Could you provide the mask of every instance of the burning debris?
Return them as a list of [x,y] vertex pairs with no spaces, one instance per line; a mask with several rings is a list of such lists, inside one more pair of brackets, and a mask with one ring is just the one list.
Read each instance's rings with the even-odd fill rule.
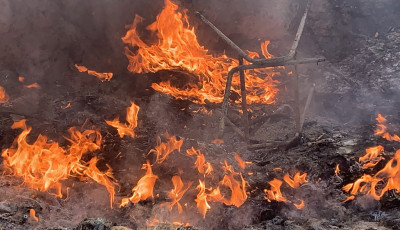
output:
[[[301,58],[309,52],[299,49],[310,43],[314,25],[319,25],[314,13],[328,6],[320,2],[312,6],[310,0],[302,2],[286,0],[279,4],[293,8],[291,24],[299,25],[293,41],[245,40],[246,45],[234,36],[245,31],[228,32],[209,11],[194,7],[196,2],[164,0],[157,14],[137,13],[132,24],[122,31],[121,23],[117,34],[104,30],[101,38],[121,37],[119,54],[126,62],[111,55],[96,65],[87,60],[109,50],[92,47],[90,54],[72,45],[61,49],[70,51],[70,57],[63,63],[92,63],[93,69],[111,69],[114,73],[101,73],[76,64],[63,74],[74,79],[50,82],[34,78],[29,85],[22,76],[32,76],[26,69],[20,73],[0,73],[0,114],[2,153],[0,185],[0,229],[53,228],[94,229],[129,229],[113,223],[137,229],[283,229],[320,229],[377,227],[377,223],[392,228],[400,228],[396,206],[400,203],[399,170],[400,151],[396,144],[400,139],[391,129],[400,123],[388,108],[364,103],[354,107],[368,114],[388,113],[388,120],[380,114],[376,117],[377,125],[373,138],[364,129],[369,120],[343,122],[320,115],[321,108],[331,107],[332,99],[328,96],[344,89],[329,90],[313,83],[328,80],[336,63],[327,63],[322,66],[300,67],[301,64],[322,62],[325,58]],[[202,43],[202,31],[209,37],[219,37],[232,50],[213,49]],[[287,55],[275,57],[268,50],[281,54],[287,42],[293,42]],[[73,20],[60,13],[59,18],[70,24],[68,28],[73,28]],[[389,28],[387,40],[396,38],[396,28]],[[146,13],[144,2],[138,1],[132,5]],[[36,103],[36,112],[20,112],[19,108],[29,108]],[[77,70],[97,78],[80,78]],[[306,18],[311,16],[312,25],[306,28]],[[257,52],[240,49],[239,45],[252,50],[257,50],[256,44],[260,44]],[[126,118],[117,117],[122,112],[126,108]],[[383,33],[377,33],[373,39],[379,40]],[[76,11],[87,9],[86,2]],[[90,15],[108,15],[90,11]],[[371,47],[372,52],[380,52],[377,47]],[[393,64],[394,74],[400,65]],[[243,130],[237,126],[238,122],[243,124]],[[128,66],[124,73],[121,64]],[[68,128],[68,136],[61,135]],[[82,41],[82,47],[91,41]],[[307,111],[314,116],[306,117]],[[320,96],[328,93],[327,99]]]

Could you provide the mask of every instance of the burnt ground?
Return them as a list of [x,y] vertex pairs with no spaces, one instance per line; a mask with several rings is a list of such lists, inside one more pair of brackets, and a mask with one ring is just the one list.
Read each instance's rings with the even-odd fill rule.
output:
[[[13,122],[25,117],[33,128],[31,139],[41,133],[65,146],[69,144],[64,137],[68,128],[74,126],[100,129],[104,140],[101,150],[93,153],[101,159],[97,167],[104,170],[107,163],[114,169],[114,175],[121,187],[117,193],[115,207],[110,210],[107,190],[93,182],[72,178],[62,183],[70,189],[67,200],[56,198],[49,194],[28,189],[20,179],[6,174],[0,177],[0,229],[125,229],[114,225],[143,229],[148,228],[145,223],[156,217],[161,223],[155,225],[154,229],[185,229],[184,227],[170,225],[171,221],[188,222],[193,226],[187,229],[399,229],[398,195],[392,191],[379,202],[365,196],[346,203],[341,202],[348,196],[340,189],[364,174],[377,171],[363,171],[357,161],[365,152],[365,148],[379,144],[384,146],[387,161],[398,148],[398,144],[374,136],[376,114],[381,113],[391,122],[390,128],[395,134],[400,124],[398,100],[399,91],[400,29],[391,21],[396,17],[390,13],[394,6],[385,12],[391,1],[376,1],[379,10],[374,14],[374,4],[333,1],[314,6],[299,53],[303,56],[325,55],[328,62],[300,67],[302,104],[312,83],[316,84],[315,93],[306,117],[302,139],[296,145],[288,146],[275,145],[250,150],[232,129],[228,128],[221,145],[212,144],[218,125],[219,105],[206,105],[207,109],[213,111],[212,116],[198,111],[201,106],[185,101],[176,100],[151,90],[151,83],[162,78],[165,72],[153,74],[131,74],[125,70],[127,63],[122,54],[122,44],[108,42],[118,40],[124,30],[116,28],[132,21],[131,13],[121,5],[110,9],[111,13],[122,12],[114,22],[105,22],[94,15],[92,21],[84,20],[90,6],[98,14],[104,13],[99,6],[88,3],[76,11],[76,17],[68,18],[68,12],[74,11],[77,2],[68,7],[50,1],[40,7],[28,4],[22,9],[40,23],[32,27],[40,36],[34,34],[33,47],[41,47],[22,59],[29,52],[28,39],[22,29],[29,26],[21,18],[8,28],[5,38],[10,45],[2,58],[1,82],[10,96],[10,102],[0,107],[0,145],[2,149],[9,147],[19,131],[10,129]],[[214,176],[206,179],[213,187],[224,176],[220,165],[225,159],[237,169],[232,155],[237,152],[246,160],[254,162],[243,172],[249,184],[249,198],[240,208],[213,203],[205,219],[199,214],[193,201],[196,195],[195,185],[199,178],[194,168],[194,159],[185,155],[185,150],[193,146],[201,150],[215,169]],[[275,114],[284,105],[295,106],[292,93],[293,85],[289,66],[279,77],[281,90],[275,105],[252,105],[252,116],[258,117],[264,114],[268,119],[251,127],[254,144],[269,141],[288,141],[295,135],[293,115],[289,110]],[[144,173],[140,168],[147,159],[154,160],[154,156],[145,154],[157,145],[157,137],[166,131],[185,140],[181,153],[174,152],[162,165],[154,166],[154,174],[159,176],[155,189],[156,198],[123,208],[117,208],[119,200],[130,195],[130,190]],[[284,185],[281,192],[292,202],[304,198],[305,208],[299,211],[290,203],[266,202],[263,189],[269,188],[268,182],[275,178],[282,179],[285,173],[293,174],[298,171],[307,173],[309,182],[294,190]],[[184,181],[195,181],[183,200],[188,204],[182,216],[167,210],[162,204],[167,201],[165,191],[171,189],[170,177],[180,173]],[[123,118],[131,100],[140,106],[137,138],[120,138],[115,130],[104,122],[118,116]],[[75,71],[74,63],[87,65],[99,71],[112,71],[116,74],[110,82],[100,82],[97,78]],[[18,81],[18,75],[25,76],[28,83],[39,82],[41,89],[26,89]],[[231,33],[239,42],[257,45],[255,36],[246,40],[243,35]],[[240,127],[240,115],[234,106],[230,112],[231,120]],[[201,10],[220,23],[224,20],[212,13],[212,9],[204,6]],[[31,208],[36,209],[39,222],[34,221],[28,216]],[[66,12],[54,22],[47,22],[62,9]],[[198,1],[181,1],[188,7],[198,7]],[[46,35],[47,45],[42,44],[42,32],[48,30],[52,32]],[[97,33],[104,35],[105,41],[89,35]],[[336,164],[340,164],[341,174],[334,175]],[[277,24],[285,26],[290,35],[291,23]],[[14,10],[19,4],[11,2],[9,7]],[[58,37],[63,32],[67,31],[70,37]],[[107,25],[108,31],[101,31],[102,25]],[[138,8],[141,3],[132,3],[133,8]],[[275,41],[284,35],[277,32]],[[271,48],[280,53],[279,45]],[[211,42],[215,48],[222,42]],[[46,12],[46,4],[53,7]],[[374,21],[372,16],[383,16]],[[86,32],[81,28],[92,28]],[[280,45],[290,43],[283,40]],[[150,4],[148,8],[158,8]],[[54,23],[61,26],[53,28]],[[71,108],[65,108],[70,102]],[[60,50],[55,54],[50,52]]]

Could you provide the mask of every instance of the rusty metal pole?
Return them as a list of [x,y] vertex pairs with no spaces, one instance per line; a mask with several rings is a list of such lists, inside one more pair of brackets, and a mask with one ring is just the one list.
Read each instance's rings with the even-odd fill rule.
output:
[[[247,101],[245,77],[245,73],[244,70],[240,70],[240,81],[241,93],[242,103],[243,117],[244,133],[245,141],[248,142],[249,138],[249,123],[248,118]],[[239,66],[243,65],[243,58],[241,57],[239,57]]]

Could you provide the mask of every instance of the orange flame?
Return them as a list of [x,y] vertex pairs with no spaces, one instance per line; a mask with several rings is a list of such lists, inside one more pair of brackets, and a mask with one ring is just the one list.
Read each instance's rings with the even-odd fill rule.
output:
[[155,226],[155,224],[159,223],[159,221],[155,216],[151,222],[147,220],[146,221],[146,225],[152,227],[150,226]]
[[4,103],[8,102],[9,98],[9,97],[4,88],[0,86],[0,103]]
[[298,209],[303,209],[305,205],[304,200],[301,200],[300,204],[297,204],[293,203],[294,206]]
[[234,157],[236,160],[240,168],[244,170],[246,166],[246,165],[250,165],[253,163],[248,161],[243,161],[237,153],[235,153]]
[[101,134],[95,130],[86,130],[83,132],[77,131],[74,127],[69,129],[71,137],[66,139],[72,144],[67,149],[61,148],[57,142],[47,142],[47,136],[39,135],[33,144],[29,144],[26,140],[31,131],[31,127],[27,127],[25,119],[11,125],[13,129],[19,128],[23,129],[22,133],[16,138],[11,148],[3,150],[2,157],[5,159],[4,166],[13,171],[14,175],[22,177],[27,185],[32,188],[43,191],[55,190],[54,196],[63,197],[61,190],[61,185],[60,181],[65,180],[70,176],[85,176],[93,179],[106,187],[110,194],[110,199],[111,207],[114,197],[114,183],[112,180],[111,170],[105,173],[100,172],[96,166],[97,158],[94,158],[87,163],[80,160],[84,154],[100,149],[101,139]]
[[153,190],[155,183],[158,178],[158,176],[157,176],[152,173],[152,169],[150,164],[147,160],[147,162],[144,166],[144,168],[147,168],[147,171],[145,175],[139,180],[137,184],[132,190],[133,194],[131,197],[127,198],[123,198],[120,206],[123,207],[129,204],[129,202],[136,203],[142,200],[145,200],[151,197],[153,197]]
[[182,208],[181,204],[179,202],[183,196],[185,192],[189,189],[192,183],[193,182],[189,182],[186,187],[187,188],[183,188],[185,187],[180,177],[178,176],[174,176],[172,177],[172,181],[174,188],[169,192],[168,193],[168,198],[172,200],[170,203],[169,209],[172,210],[173,206],[176,204],[178,208],[178,212],[181,213],[183,209]]
[[[384,149],[383,147],[379,145],[380,146],[371,147],[366,149],[366,154],[358,159],[361,162],[366,162],[366,163],[363,164],[363,169],[375,167],[382,159],[384,159],[385,158],[379,156],[383,153]],[[367,162],[365,161],[369,161]]]
[[216,145],[220,145],[224,143],[225,142],[221,139],[217,139],[213,140],[210,142]]
[[117,129],[120,136],[122,139],[125,135],[133,137],[134,139],[135,135],[134,128],[136,128],[138,123],[137,121],[138,119],[138,113],[140,108],[133,102],[131,102],[131,106],[127,108],[127,110],[126,119],[129,124],[129,125],[124,124],[120,122],[118,118],[113,119],[115,120],[109,121],[105,121],[107,124]]
[[39,88],[37,89],[41,88],[39,84],[38,83],[34,83],[29,85],[24,85],[25,88]]
[[334,172],[335,172],[335,175],[339,175],[340,173],[339,164],[337,164]]
[[282,181],[275,178],[272,181],[268,182],[270,184],[271,188],[270,190],[266,189],[264,190],[266,193],[265,199],[269,201],[270,202],[273,200],[281,202],[286,202],[287,200],[282,194],[280,188],[283,182]]
[[203,216],[204,219],[208,210],[211,209],[207,201],[207,195],[205,191],[205,182],[200,180],[199,179],[199,184],[197,187],[197,188],[199,191],[195,200],[198,209]]
[[168,140],[165,143],[161,142],[161,138],[159,136],[157,139],[158,144],[155,148],[150,150],[149,154],[151,153],[155,153],[156,155],[156,159],[155,163],[161,164],[168,156],[171,153],[176,150],[179,151],[183,143],[183,140],[177,140],[176,136],[170,136],[168,132],[167,131],[164,135],[164,137]]
[[[130,28],[122,39],[123,42],[137,51],[133,51],[127,46],[125,49],[125,54],[129,60],[128,71],[139,73],[156,72],[162,70],[184,70],[194,74],[198,78],[182,88],[175,87],[171,81],[167,81],[152,85],[153,89],[173,96],[178,99],[190,100],[196,103],[205,104],[206,100],[216,103],[220,103],[223,99],[223,95],[226,82],[226,76],[229,70],[238,64],[237,60],[230,58],[225,55],[215,56],[210,55],[206,49],[199,44],[194,29],[189,25],[187,16],[185,12],[178,12],[178,6],[169,0],[165,0],[165,7],[157,17],[156,21],[147,27],[148,30],[157,36],[158,40],[155,44],[150,45],[145,43],[140,37],[138,33],[137,27],[143,20],[140,16],[136,16]],[[251,70],[247,71],[246,77],[248,97],[247,98],[248,103],[264,103],[269,104],[274,103],[274,98],[278,90],[276,86],[278,82],[272,79],[275,73],[270,69],[264,70]],[[232,86],[232,90],[240,95],[240,84],[239,79],[233,79]],[[267,42],[263,44],[262,53],[270,57],[266,50]],[[257,52],[251,56],[258,56]],[[260,75],[265,77],[260,79]]]
[[389,141],[395,141],[400,142],[400,137],[397,135],[392,135],[385,130],[387,130],[387,126],[384,124],[387,120],[380,114],[379,113],[376,119],[378,123],[377,126],[378,126],[376,130],[375,131],[375,135],[380,136],[385,139]]
[[298,172],[297,172],[294,177],[293,180],[290,178],[289,174],[285,174],[284,179],[284,180],[289,186],[293,188],[297,188],[302,184],[308,182],[306,179],[307,173],[302,174],[302,175]]
[[204,154],[201,153],[200,150],[197,150],[193,147],[189,149],[185,152],[189,155],[196,155],[197,157],[197,161],[196,159],[195,165],[200,173],[205,175],[209,175],[213,170],[212,165],[211,166],[210,162],[206,162],[205,159]]
[[225,202],[226,205],[236,205],[234,206],[239,207],[247,200],[246,187],[247,183],[244,179],[242,175],[240,173],[241,181],[241,182],[238,181],[233,177],[238,174],[234,172],[230,166],[228,166],[226,161],[225,160],[225,165],[226,165],[225,169],[227,169],[229,174],[224,176],[221,182],[220,183],[230,188],[231,192],[231,198],[229,202]]
[[36,211],[34,209],[30,209],[30,216],[34,221],[38,222],[39,220],[37,216],[36,215]]
[[91,70],[90,70],[84,66],[80,66],[76,64],[75,65],[75,66],[79,72],[86,72],[90,75],[94,76],[101,80],[102,82],[106,81],[110,81],[113,76],[113,73],[101,73]]

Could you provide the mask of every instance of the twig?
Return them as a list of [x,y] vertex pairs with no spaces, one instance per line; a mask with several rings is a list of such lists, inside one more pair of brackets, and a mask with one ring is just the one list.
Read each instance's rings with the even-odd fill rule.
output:
[[241,129],[240,131],[240,127],[239,129],[229,118],[226,118],[226,123],[230,126],[231,126],[233,130],[237,133],[243,138],[245,138],[245,135]]
[[[293,71],[294,79],[294,96],[295,104],[294,108],[295,114],[296,132],[298,134],[302,133],[301,132],[301,126],[300,128],[301,121],[300,108],[300,104],[299,81],[298,67],[297,63],[294,67],[294,73]],[[296,54],[295,57],[293,58],[296,58]]]

